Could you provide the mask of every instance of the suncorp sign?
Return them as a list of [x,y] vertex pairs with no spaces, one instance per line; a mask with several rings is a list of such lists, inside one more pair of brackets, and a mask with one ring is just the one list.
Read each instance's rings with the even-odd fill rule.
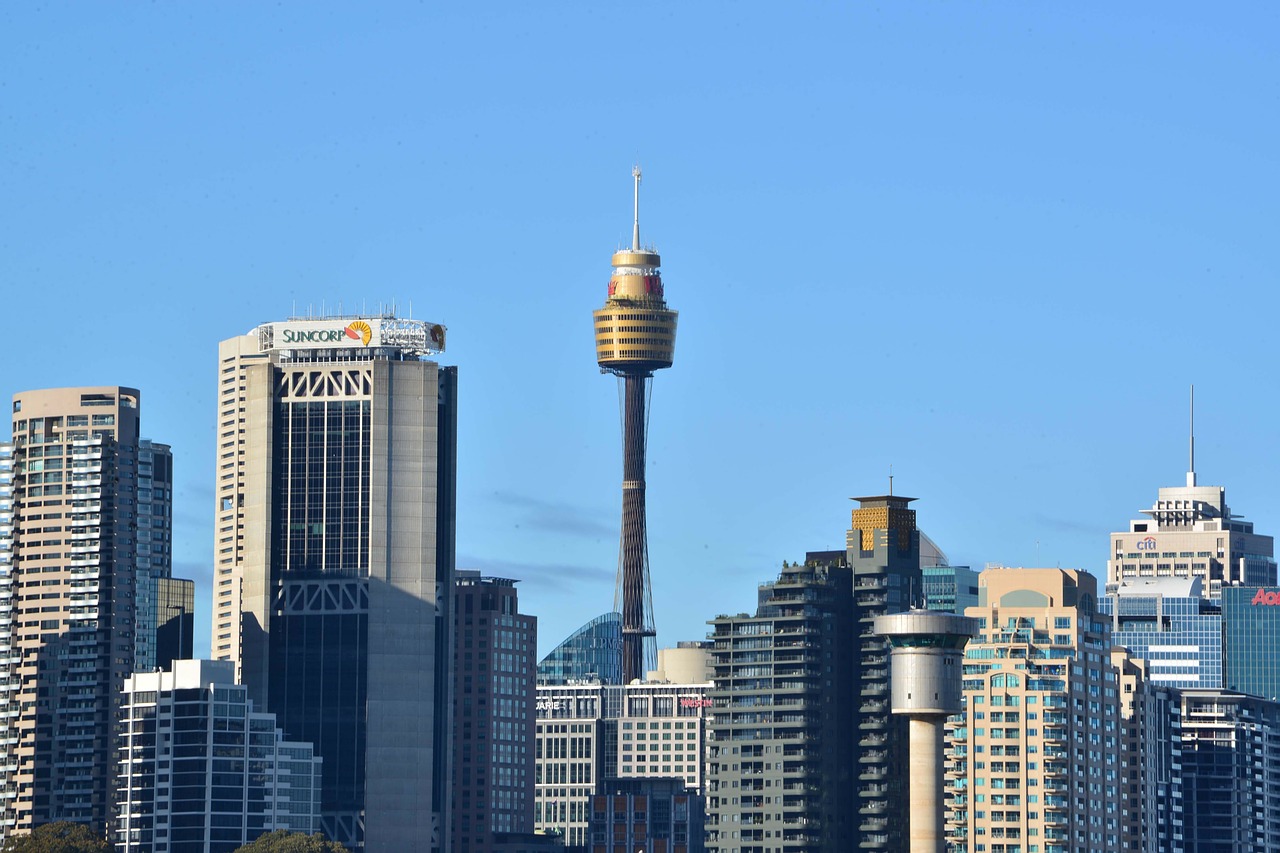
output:
[[416,355],[443,352],[445,347],[445,326],[435,323],[384,316],[367,318],[336,318],[313,320],[294,320],[261,326],[258,330],[261,350],[297,348],[345,348],[396,347]]

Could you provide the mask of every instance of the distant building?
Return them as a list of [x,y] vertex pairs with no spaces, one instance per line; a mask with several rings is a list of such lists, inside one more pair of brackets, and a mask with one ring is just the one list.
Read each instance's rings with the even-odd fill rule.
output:
[[1121,849],[1121,838],[1129,834],[1123,786],[1129,721],[1123,718],[1120,694],[1120,670],[1112,657],[1109,627],[1096,612],[1096,579],[1076,570],[1003,568],[984,571],[980,577],[980,603],[965,614],[979,619],[978,634],[966,647],[964,661],[965,715],[951,726],[949,777],[953,794],[949,819],[948,850],[957,853],[1042,845],[1044,853]]
[[711,682],[713,675],[711,655],[712,644],[708,641],[679,641],[676,648],[662,648],[657,651],[658,668],[649,673],[646,680],[651,683],[662,682],[689,684]]
[[66,820],[105,831],[111,819],[117,734],[114,723],[126,677],[138,667],[154,667],[157,661],[156,584],[171,573],[171,473],[169,448],[141,438],[140,393],[131,387],[103,386],[37,390],[15,394],[12,406],[12,441],[0,455],[0,836],[26,832],[44,823]]
[[540,661],[537,667],[538,685],[562,685],[582,683],[622,684],[622,618],[620,613],[610,612],[596,617],[576,630]]
[[1277,582],[1273,537],[1255,533],[1253,524],[1231,513],[1225,499],[1225,488],[1220,486],[1198,486],[1193,463],[1184,486],[1160,488],[1154,507],[1143,511],[1150,518],[1131,521],[1128,531],[1112,533],[1107,570],[1107,584],[1113,584],[1147,578],[1203,578],[1207,597],[1217,598],[1225,584],[1270,585]]
[[535,825],[539,831],[562,834],[567,847],[586,849],[591,809],[590,801],[604,779],[657,777],[680,778],[689,791],[702,792],[704,784],[707,726],[711,702],[711,684],[640,683],[628,685],[606,685],[598,683],[560,686],[544,685],[538,687],[537,716]]
[[599,793],[592,798],[589,831],[591,853],[703,853],[704,816],[703,797],[687,788],[683,779],[653,777],[649,778],[604,779]]
[[966,608],[977,605],[978,597],[978,573],[966,566],[931,565],[922,567],[923,605],[926,609],[963,615]]
[[451,810],[453,849],[457,853],[493,853],[507,849],[498,842],[498,836],[533,834],[533,811],[535,724],[535,665],[537,641],[537,618],[520,613],[515,580],[484,577],[477,571],[456,571],[453,713],[454,726],[453,801]]
[[1134,578],[1107,588],[1109,594],[1099,600],[1099,613],[1110,622],[1113,642],[1130,650],[1133,655],[1148,662],[1148,677],[1152,682],[1187,688],[1215,688],[1223,686],[1223,619],[1220,599],[1210,599],[1203,595],[1204,579],[1200,577],[1177,578]]
[[1222,588],[1222,607],[1224,675],[1222,684],[1226,689],[1275,701],[1280,700],[1280,668],[1276,660],[1280,647],[1280,586],[1235,586]]
[[156,582],[155,600],[156,622],[155,668],[169,669],[176,660],[191,659],[193,654],[194,630],[194,581],[160,577]]
[[212,655],[233,662],[255,703],[274,712],[289,738],[312,742],[323,759],[322,832],[353,850],[417,853],[450,849],[452,663],[456,493],[457,371],[428,358],[444,349],[445,329],[440,325],[383,314],[357,317],[320,316],[265,323],[218,344],[216,440],[217,444]]
[[118,853],[228,853],[276,828],[310,834],[319,828],[321,764],[310,743],[285,741],[273,714],[256,711],[243,686],[234,683],[234,665],[230,662],[186,660],[176,662],[171,671],[137,673],[126,680],[120,717],[121,739],[117,774],[115,848]]
[[886,734],[883,729],[863,737],[863,751],[854,751],[858,734],[849,724],[851,709],[858,705],[853,659],[857,638],[853,596],[853,574],[842,551],[807,553],[804,564],[784,564],[776,581],[760,585],[755,614],[720,615],[711,621],[715,680],[707,792],[707,849],[724,853],[772,848],[787,850],[836,850],[856,832],[859,792],[877,783],[860,775],[867,769],[857,763],[857,758],[882,759]]
[[1273,853],[1280,848],[1280,704],[1230,691],[1187,690],[1180,693],[1181,763],[1183,802],[1181,817],[1187,850],[1238,853]]

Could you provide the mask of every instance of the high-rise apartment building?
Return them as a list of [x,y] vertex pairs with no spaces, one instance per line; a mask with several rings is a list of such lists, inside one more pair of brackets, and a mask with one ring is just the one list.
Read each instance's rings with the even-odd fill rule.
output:
[[27,831],[43,823],[67,819],[104,831],[112,815],[116,712],[125,679],[136,668],[155,664],[155,588],[170,572],[171,478],[168,449],[140,438],[140,395],[136,389],[110,386],[38,390],[14,396],[8,483],[0,482],[0,692],[0,835]]
[[883,851],[903,850],[908,817],[907,776],[906,772],[908,729],[906,717],[891,715],[888,643],[874,631],[875,618],[905,611],[922,601],[923,581],[920,566],[920,540],[915,511],[907,506],[915,498],[887,495],[855,498],[860,505],[852,511],[847,540],[847,560],[852,570],[858,635],[855,682],[858,686],[858,699],[847,719],[856,729],[861,749],[859,756],[857,845],[860,850]]
[[600,786],[605,779],[679,778],[690,792],[703,792],[711,684],[640,683],[621,685],[594,684],[538,686],[535,788],[535,826],[540,831],[562,835],[567,847],[581,848],[588,844],[588,827],[591,817],[591,796],[605,791]]
[[1217,599],[1223,586],[1234,584],[1259,585],[1276,584],[1277,576],[1273,537],[1255,533],[1253,524],[1232,513],[1226,503],[1224,486],[1198,486],[1193,460],[1184,486],[1160,488],[1154,506],[1142,512],[1150,518],[1130,521],[1128,531],[1112,533],[1107,570],[1107,584],[1115,584],[1141,578],[1204,578],[1206,596]]
[[385,315],[368,317],[323,317],[268,323],[219,344],[213,656],[233,661],[256,706],[275,714],[288,739],[312,742],[323,760],[322,832],[354,849],[405,852],[447,849],[451,743],[449,739],[456,460],[456,371],[423,358],[444,348],[444,327]]
[[230,661],[181,660],[170,669],[135,674],[126,680],[120,718],[121,736],[116,779],[118,788],[115,848],[119,853],[228,853],[276,829],[310,834],[319,828],[321,764],[310,743],[285,741],[273,714],[256,711],[243,686],[233,682],[234,666]]
[[849,725],[850,710],[858,701],[851,658],[855,654],[856,628],[853,612],[853,576],[843,551],[807,553],[804,564],[784,564],[776,581],[759,586],[756,613],[719,616],[712,620],[714,682],[707,797],[707,848],[718,853],[814,853],[843,849],[855,837],[859,792],[884,780],[865,777],[867,767],[854,759],[882,759],[886,733],[883,729],[863,737],[862,749],[855,752],[856,731]]
[[456,572],[453,709],[454,717],[453,797],[451,810],[453,849],[459,853],[494,853],[501,849],[499,838],[506,834],[532,834],[533,818],[537,618],[520,613],[515,580],[483,577],[476,571]]
[[965,614],[978,620],[978,635],[966,646],[964,668],[965,714],[952,725],[949,774],[953,794],[948,833],[948,851],[1011,853],[1037,846],[1042,853],[1074,853],[1119,849],[1126,832],[1125,768],[1127,731],[1120,696],[1120,672],[1112,658],[1108,623],[1096,612],[1097,584],[1092,576],[1073,569],[990,569],[980,574],[980,603]]

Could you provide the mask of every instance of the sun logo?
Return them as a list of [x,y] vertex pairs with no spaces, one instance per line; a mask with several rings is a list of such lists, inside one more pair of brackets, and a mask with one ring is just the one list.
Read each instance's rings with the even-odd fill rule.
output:
[[371,340],[372,334],[372,330],[368,323],[361,321],[355,321],[348,325],[344,330],[345,334],[350,338],[360,340],[363,345],[367,346]]

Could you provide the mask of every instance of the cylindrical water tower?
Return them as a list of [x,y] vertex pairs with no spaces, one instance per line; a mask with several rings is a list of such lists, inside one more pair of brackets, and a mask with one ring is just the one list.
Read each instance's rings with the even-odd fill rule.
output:
[[909,717],[909,779],[910,803],[909,850],[913,853],[933,853],[945,849],[943,787],[944,783],[943,746],[945,721],[948,716],[962,712],[962,666],[964,646],[977,631],[977,620],[944,612],[923,610],[911,611],[877,617],[874,623],[875,633],[886,638],[890,647],[891,711]]

